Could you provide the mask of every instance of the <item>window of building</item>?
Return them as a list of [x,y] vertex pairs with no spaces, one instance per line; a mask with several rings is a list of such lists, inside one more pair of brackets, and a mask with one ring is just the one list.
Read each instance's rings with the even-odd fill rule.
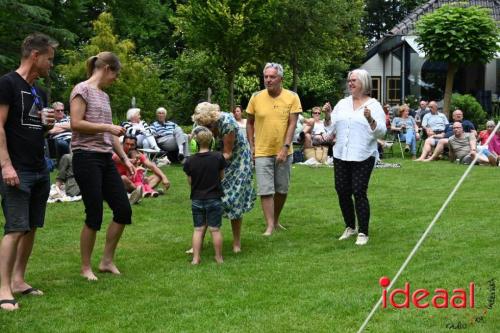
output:
[[400,103],[401,101],[401,82],[400,77],[387,77],[386,81],[387,93],[387,101],[393,103]]
[[381,101],[381,78],[379,77],[372,77],[372,82],[371,97],[376,99],[379,101]]

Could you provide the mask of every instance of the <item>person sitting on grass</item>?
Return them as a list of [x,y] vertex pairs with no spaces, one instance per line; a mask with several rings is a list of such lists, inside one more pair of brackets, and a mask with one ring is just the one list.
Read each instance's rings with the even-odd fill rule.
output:
[[[160,182],[164,185],[164,190],[153,191],[162,194],[170,188],[170,182],[167,177],[155,163],[151,161],[143,154],[137,152],[136,161],[143,169],[148,169],[152,171],[152,175],[143,179],[148,184],[147,188],[154,189]],[[143,195],[146,196],[155,195],[152,191],[147,192],[146,189],[134,182],[127,170],[118,156],[114,154],[113,159],[126,189],[130,194],[130,203],[137,203]],[[133,136],[126,135],[123,140],[123,150],[130,159],[129,153],[136,150],[137,139]],[[144,174],[144,170],[138,173]]]
[[[488,164],[492,166],[498,166],[500,162],[500,129],[495,132],[495,133],[491,139],[487,147],[483,146],[478,150],[480,153],[480,158],[484,157],[488,160]],[[490,131],[491,133],[495,125],[492,121],[493,127]]]
[[126,116],[128,121],[123,121],[121,125],[125,130],[126,135],[133,136],[137,137],[137,146],[144,149],[150,149],[155,152],[160,152],[161,150],[158,145],[154,136],[155,132],[154,128],[150,126],[143,120],[141,120],[141,109],[137,108],[130,108],[127,112]]
[[471,134],[465,133],[461,122],[454,122],[452,126],[454,134],[453,136],[449,138],[449,160],[452,162],[456,160],[458,163],[465,164],[470,164],[474,160],[476,153],[476,142],[475,137]]
[[222,222],[222,218],[223,208],[221,199],[223,195],[222,186],[221,182],[224,176],[224,170],[226,163],[223,155],[219,152],[210,152],[210,147],[213,137],[211,132],[207,127],[199,126],[193,130],[193,135],[199,147],[199,152],[188,158],[184,164],[183,169],[188,178],[188,182],[191,187],[192,212],[194,229],[192,240],[193,254],[192,264],[195,265],[199,264],[201,260],[200,255],[204,236],[207,226],[212,236],[215,252],[215,259],[217,263],[223,263],[222,250],[222,245],[223,239],[220,230]]
[[[452,114],[452,120],[454,121],[446,125],[444,132],[438,135],[435,135],[426,139],[423,150],[421,155],[417,161],[426,161],[426,162],[439,159],[441,154],[448,148],[448,142],[450,137],[454,135],[453,126],[453,122],[460,122],[462,126],[465,133],[469,133],[475,138],[477,134],[475,127],[472,122],[464,119],[462,110],[456,109]],[[435,147],[434,151],[431,155],[432,147]]]

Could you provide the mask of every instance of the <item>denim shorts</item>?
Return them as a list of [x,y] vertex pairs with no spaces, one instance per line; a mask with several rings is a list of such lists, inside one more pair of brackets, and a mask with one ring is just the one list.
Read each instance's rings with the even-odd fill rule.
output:
[[214,228],[220,228],[222,224],[222,215],[223,211],[221,199],[213,199],[197,200],[193,199],[192,202],[192,206],[193,224],[195,228],[200,227],[207,226]]
[[286,194],[288,193],[293,155],[288,155],[287,159],[282,163],[276,163],[276,156],[266,157],[259,157],[255,158],[255,166],[257,185],[257,193],[259,196],[270,195],[274,195],[275,193]]
[[48,169],[40,172],[26,171],[17,171],[17,173],[20,183],[17,187],[10,186],[5,184],[0,173],[0,191],[2,198],[1,202],[5,220],[4,232],[7,234],[13,232],[27,232],[34,228],[38,228],[43,227],[44,223],[46,206],[50,188],[50,179]]

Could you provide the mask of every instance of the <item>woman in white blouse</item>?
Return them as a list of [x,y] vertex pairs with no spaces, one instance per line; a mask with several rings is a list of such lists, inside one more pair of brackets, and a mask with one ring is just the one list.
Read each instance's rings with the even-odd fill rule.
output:
[[[343,240],[357,234],[356,245],[365,245],[368,241],[368,228],[370,216],[370,208],[367,193],[369,180],[378,155],[377,146],[377,138],[383,138],[386,132],[385,115],[381,105],[377,100],[370,97],[371,87],[371,78],[368,72],[362,69],[356,69],[348,73],[347,85],[351,95],[339,101],[334,108],[332,115],[333,131],[336,135],[336,142],[333,153],[334,157],[335,187],[339,199],[339,203],[346,226],[345,230],[339,239]],[[356,230],[356,215],[358,219],[358,230]]]

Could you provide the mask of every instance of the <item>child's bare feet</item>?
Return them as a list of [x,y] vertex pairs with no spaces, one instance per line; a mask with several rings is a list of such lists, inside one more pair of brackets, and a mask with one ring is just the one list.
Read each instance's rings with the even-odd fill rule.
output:
[[196,265],[200,264],[201,260],[197,259],[198,260],[193,259],[191,262],[192,265]]
[[215,258],[215,260],[218,264],[222,264],[224,261],[223,262],[223,257],[221,256],[218,257],[218,256],[213,257]]
[[271,236],[274,230],[274,228],[272,227],[268,227],[267,229],[266,227],[266,231],[263,234],[263,236]]
[[241,246],[239,245],[233,244],[233,253],[240,253],[241,251]]
[[95,275],[91,269],[82,269],[80,275],[85,278],[89,281],[96,281],[99,279]]

